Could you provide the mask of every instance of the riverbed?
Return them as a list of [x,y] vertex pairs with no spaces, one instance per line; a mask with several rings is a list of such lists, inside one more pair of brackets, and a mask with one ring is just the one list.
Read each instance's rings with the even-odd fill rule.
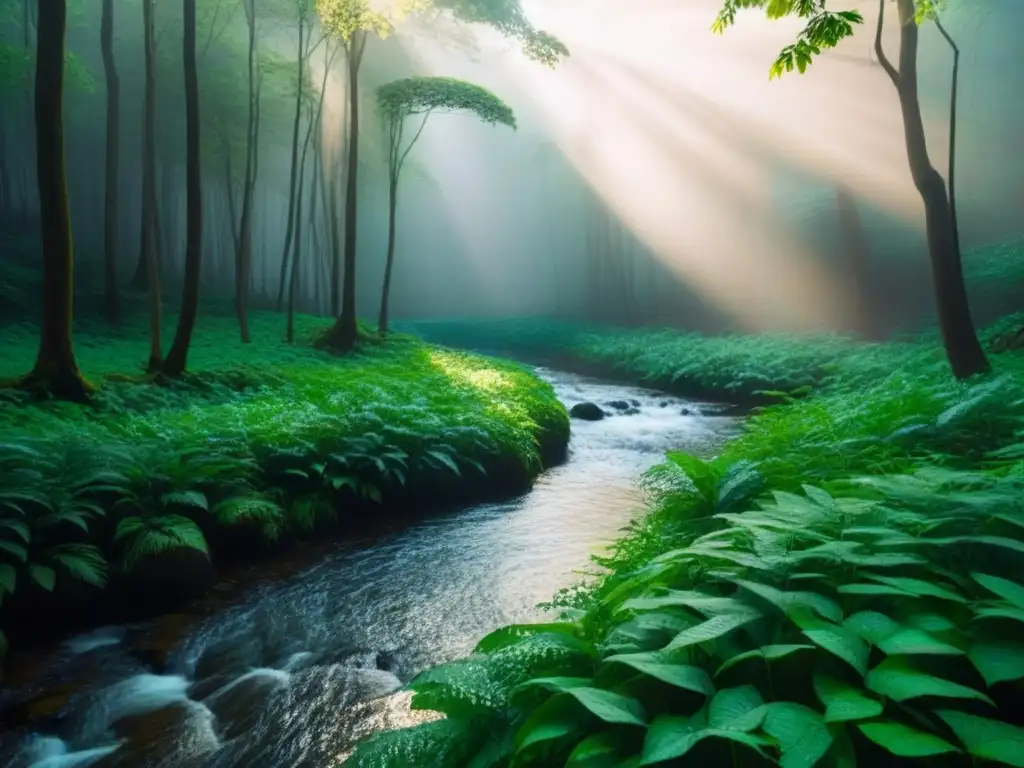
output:
[[[599,382],[570,374],[540,369],[567,407],[586,400],[601,405],[609,415],[597,422],[574,421],[568,462],[543,473],[529,493],[503,503],[472,506],[419,522],[403,530],[335,546],[313,564],[278,581],[258,586],[188,629],[157,668],[133,650],[131,642],[148,628],[144,625],[108,627],[70,639],[44,663],[47,685],[78,679],[88,669],[88,682],[75,689],[44,727],[0,735],[0,764],[17,768],[125,767],[129,768],[326,767],[340,765],[356,740],[376,730],[411,724],[425,715],[411,712],[402,686],[427,667],[465,655],[484,634],[504,624],[545,619],[537,605],[581,578],[592,553],[612,542],[644,505],[634,482],[669,449],[711,456],[738,425],[714,405],[688,402],[647,390]],[[18,698],[18,690],[7,690],[4,697]]]

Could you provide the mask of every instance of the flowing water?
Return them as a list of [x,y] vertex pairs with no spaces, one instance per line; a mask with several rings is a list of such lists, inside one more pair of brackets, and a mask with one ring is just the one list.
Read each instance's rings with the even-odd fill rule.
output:
[[[408,710],[409,695],[398,690],[423,668],[467,654],[482,635],[503,624],[545,618],[536,605],[577,580],[591,553],[613,540],[642,506],[634,481],[670,448],[710,455],[735,428],[735,420],[715,415],[715,406],[690,403],[656,393],[541,369],[567,406],[593,400],[613,415],[596,422],[574,421],[569,462],[542,474],[531,491],[515,500],[457,510],[376,539],[342,544],[314,566],[281,581],[258,588],[191,629],[177,645],[159,674],[139,661],[126,640],[138,627],[111,627],[74,637],[46,665],[50,679],[71,679],[88,667],[91,679],[64,704],[48,732],[7,735],[0,762],[13,768],[62,768],[96,766],[323,768],[340,764],[356,739],[375,730],[411,724],[425,715]],[[607,405],[615,401],[630,405],[626,413]]]

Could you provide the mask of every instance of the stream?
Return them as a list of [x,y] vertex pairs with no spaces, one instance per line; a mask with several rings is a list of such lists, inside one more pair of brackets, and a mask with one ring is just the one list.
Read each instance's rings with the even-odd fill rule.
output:
[[[544,473],[528,493],[507,502],[472,506],[419,522],[401,531],[338,545],[317,563],[277,582],[262,585],[187,630],[158,670],[142,662],[129,640],[145,626],[107,627],[69,639],[44,663],[47,681],[86,679],[60,706],[45,731],[0,733],[0,765],[16,768],[126,767],[131,768],[326,767],[340,765],[356,740],[373,731],[413,724],[427,715],[410,711],[402,686],[427,667],[466,655],[483,635],[504,624],[545,619],[536,605],[579,579],[591,553],[612,541],[643,506],[634,481],[668,450],[679,449],[710,456],[736,428],[736,420],[718,415],[714,405],[687,402],[651,391],[540,369],[567,407],[586,400],[600,404],[610,415],[596,422],[574,421],[568,462]],[[615,400],[630,404],[626,413],[610,406]]]

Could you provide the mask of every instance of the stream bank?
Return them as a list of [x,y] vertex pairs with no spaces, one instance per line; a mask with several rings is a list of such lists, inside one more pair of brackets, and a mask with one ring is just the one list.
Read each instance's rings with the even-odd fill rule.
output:
[[36,670],[35,678],[5,692],[8,705],[47,702],[48,691],[60,691],[31,728],[22,728],[0,736],[0,763],[15,766],[247,766],[336,765],[357,739],[375,730],[409,724],[408,697],[398,689],[422,669],[465,655],[482,635],[503,624],[543,617],[536,605],[576,580],[593,550],[612,541],[644,505],[634,481],[667,450],[682,449],[708,456],[735,430],[735,420],[719,416],[720,409],[637,388],[592,381],[576,375],[540,371],[568,407],[580,402],[637,401],[636,413],[612,415],[598,422],[574,422],[568,462],[545,472],[528,492],[508,501],[456,508],[399,530],[378,533],[319,552],[320,561],[244,591],[187,626],[166,644],[162,666],[139,651],[140,638],[153,635],[160,622],[110,627],[68,641]]

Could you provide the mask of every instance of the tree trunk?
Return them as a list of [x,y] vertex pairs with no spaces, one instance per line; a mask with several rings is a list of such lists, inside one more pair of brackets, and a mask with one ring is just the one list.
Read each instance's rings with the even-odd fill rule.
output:
[[350,44],[348,62],[349,126],[344,229],[344,269],[341,311],[331,332],[330,345],[338,351],[349,351],[355,347],[358,335],[356,304],[357,185],[359,133],[359,103],[358,80],[359,70],[367,39],[365,31],[357,30],[353,35]]
[[285,239],[281,258],[280,277],[276,305],[277,311],[282,311],[288,264],[288,255],[296,223],[295,213],[299,155],[299,135],[300,129],[302,97],[304,90],[305,68],[305,54],[303,37],[304,27],[304,14],[300,11],[298,31],[298,40],[296,98],[291,141],[291,162],[289,186],[289,200],[286,225]]
[[103,0],[101,24],[101,46],[106,79],[107,94],[106,115],[104,228],[104,274],[105,310],[108,322],[117,325],[120,321],[120,304],[118,286],[117,244],[118,238],[118,184],[119,162],[119,127],[120,101],[119,80],[113,52],[113,35],[114,15],[113,0]]
[[156,200],[155,135],[155,112],[156,102],[155,79],[156,66],[155,53],[155,33],[153,0],[143,0],[145,66],[143,208],[144,212],[143,243],[149,292],[150,324],[151,343],[147,369],[152,372],[159,370],[162,362],[161,328],[162,318],[160,277],[157,256]]
[[39,389],[61,399],[82,400],[87,398],[90,388],[81,375],[75,359],[72,343],[74,257],[69,215],[64,153],[62,104],[63,88],[64,44],[67,8],[66,0],[53,0],[39,5],[38,16],[35,85],[35,131],[37,154],[37,175],[43,255],[43,287],[40,343],[33,371],[23,382],[27,387]]
[[835,191],[837,207],[845,254],[845,265],[849,272],[849,279],[853,287],[857,315],[855,320],[856,330],[868,339],[877,339],[879,335],[870,297],[873,293],[871,289],[871,250],[852,191],[843,184],[838,184]]
[[304,141],[299,171],[297,196],[295,212],[295,221],[299,224],[295,228],[291,261],[291,272],[288,290],[286,341],[290,344],[294,342],[294,322],[295,306],[300,274],[300,265],[302,241],[302,229],[301,221],[303,206],[303,197],[305,184],[304,175],[307,154],[313,127],[314,120],[310,119]]
[[183,0],[183,55],[185,90],[187,150],[186,167],[187,232],[186,237],[186,255],[182,302],[176,334],[162,371],[169,376],[180,376],[186,369],[188,351],[198,310],[202,257],[202,206],[200,146],[199,91],[196,57],[196,0]]
[[897,0],[901,30],[898,77],[896,83],[904,124],[905,140],[911,174],[925,207],[927,237],[930,255],[939,324],[945,348],[954,376],[963,379],[989,371],[989,365],[976,334],[970,311],[953,220],[944,181],[930,161],[919,100],[917,67],[919,31],[915,18],[915,0]]
[[[343,166],[339,155],[333,158],[333,167],[330,176],[327,203],[331,252],[330,287],[330,309],[332,316],[338,317],[341,309],[341,240],[340,225],[338,219],[338,189],[340,185],[339,169]],[[347,130],[343,136],[343,147],[348,147]],[[323,176],[327,176],[325,167]]]
[[242,343],[250,343],[247,315],[248,293],[249,288],[252,241],[251,222],[257,133],[256,120],[257,100],[255,74],[255,0],[243,0],[248,28],[248,108],[246,150],[246,167],[243,188],[242,212],[239,224],[239,240],[235,261],[235,311],[238,319],[241,339]]
[[381,336],[386,335],[388,328],[388,310],[395,245],[396,223],[397,188],[397,177],[389,180],[389,203],[388,236],[385,269],[382,290],[380,309],[378,323],[378,329]]

